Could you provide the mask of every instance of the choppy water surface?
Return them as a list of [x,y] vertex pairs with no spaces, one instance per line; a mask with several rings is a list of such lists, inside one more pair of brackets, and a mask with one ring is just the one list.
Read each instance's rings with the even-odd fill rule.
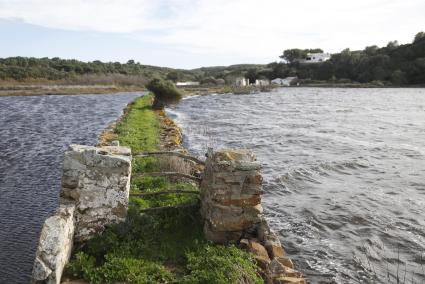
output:
[[104,128],[119,117],[126,105],[141,94],[112,94],[109,95],[49,96],[23,97],[0,97],[0,283],[28,283],[40,231],[45,218],[57,207],[60,186],[61,168],[63,153],[71,143],[76,143],[90,145],[96,144],[98,136]]
[[199,155],[204,155],[207,146],[218,148],[252,148],[264,166],[265,182],[264,208],[273,228],[279,232],[288,253],[296,262],[297,266],[307,274],[312,283],[396,283],[397,275],[400,283],[425,283],[425,89],[336,89],[288,88],[272,93],[240,96],[232,95],[221,95],[197,97],[186,99],[170,112],[175,115],[185,134],[185,142],[190,150]]

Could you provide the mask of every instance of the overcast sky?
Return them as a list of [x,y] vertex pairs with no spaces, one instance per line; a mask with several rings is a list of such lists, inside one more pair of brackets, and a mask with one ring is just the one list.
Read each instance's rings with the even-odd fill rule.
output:
[[322,0],[316,1],[296,0],[102,0],[0,0],[0,57],[23,56],[75,58],[86,61],[96,60],[125,62],[130,58],[145,64],[185,68],[243,63],[267,63],[275,61],[285,48],[321,48],[328,52],[338,52],[347,47],[353,50],[375,44],[382,46],[392,39],[404,43],[411,42],[416,33],[425,29],[425,0]]

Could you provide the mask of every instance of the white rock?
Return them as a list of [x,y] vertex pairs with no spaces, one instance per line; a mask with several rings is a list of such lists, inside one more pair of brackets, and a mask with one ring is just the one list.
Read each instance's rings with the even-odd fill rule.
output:
[[129,147],[109,146],[99,148],[95,147],[79,145],[70,145],[70,151],[65,152],[64,163],[64,170],[62,180],[62,196],[72,200],[77,203],[76,220],[76,228],[75,239],[78,241],[84,241],[103,231],[106,225],[120,222],[125,220],[128,205],[131,171],[131,151]]
[[75,204],[61,204],[60,207],[54,215],[46,219],[42,229],[33,270],[33,281],[44,281],[47,283],[60,283],[63,270],[70,257],[72,248],[74,231],[74,220]]

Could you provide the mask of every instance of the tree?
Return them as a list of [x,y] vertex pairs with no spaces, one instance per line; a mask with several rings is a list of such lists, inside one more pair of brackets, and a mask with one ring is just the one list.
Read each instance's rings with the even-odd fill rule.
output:
[[376,52],[377,54],[379,48],[377,47],[379,46],[374,45],[372,46],[367,46],[364,50],[364,52],[368,55],[373,56],[371,55],[376,55]]
[[154,94],[154,98],[153,109],[163,109],[166,105],[177,103],[182,97],[181,93],[175,86],[172,82],[156,78],[149,82],[146,86],[147,89]]
[[425,32],[422,31],[422,32],[417,33],[415,36],[413,43],[416,43],[424,39],[425,39]]
[[391,49],[395,49],[395,48],[399,47],[399,44],[397,40],[392,41],[388,42],[387,47],[387,48]]
[[279,57],[291,64],[295,62],[295,61],[299,59],[303,59],[306,57],[307,53],[305,50],[299,49],[288,49],[283,52],[283,54]]
[[252,68],[248,70],[246,74],[246,78],[248,78],[250,83],[251,82],[254,83],[258,78],[258,73],[257,69],[253,68]]
[[183,75],[179,72],[175,71],[172,71],[167,74],[166,79],[171,81],[176,82],[180,80],[181,80],[182,76]]
[[291,64],[295,62],[300,59],[305,59],[309,53],[323,53],[323,50],[319,48],[314,48],[316,49],[291,49],[285,50],[281,56],[279,57],[285,60],[289,63]]

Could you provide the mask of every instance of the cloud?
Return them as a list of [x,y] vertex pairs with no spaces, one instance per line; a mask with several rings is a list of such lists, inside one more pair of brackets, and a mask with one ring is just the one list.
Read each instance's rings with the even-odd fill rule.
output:
[[416,32],[425,27],[425,2],[421,0],[359,0],[355,1],[331,0],[314,1],[300,0],[295,1],[279,0],[146,0],[14,0],[0,0],[0,18],[20,20],[27,23],[52,28],[69,30],[120,33],[137,40],[157,43],[171,46],[177,50],[200,54],[206,56],[210,54],[232,56],[230,55],[249,57],[255,60],[270,60],[277,57],[283,49],[295,47],[320,47],[332,53],[347,47],[355,49],[374,44],[382,45],[391,40],[398,39],[403,42],[410,41]]

